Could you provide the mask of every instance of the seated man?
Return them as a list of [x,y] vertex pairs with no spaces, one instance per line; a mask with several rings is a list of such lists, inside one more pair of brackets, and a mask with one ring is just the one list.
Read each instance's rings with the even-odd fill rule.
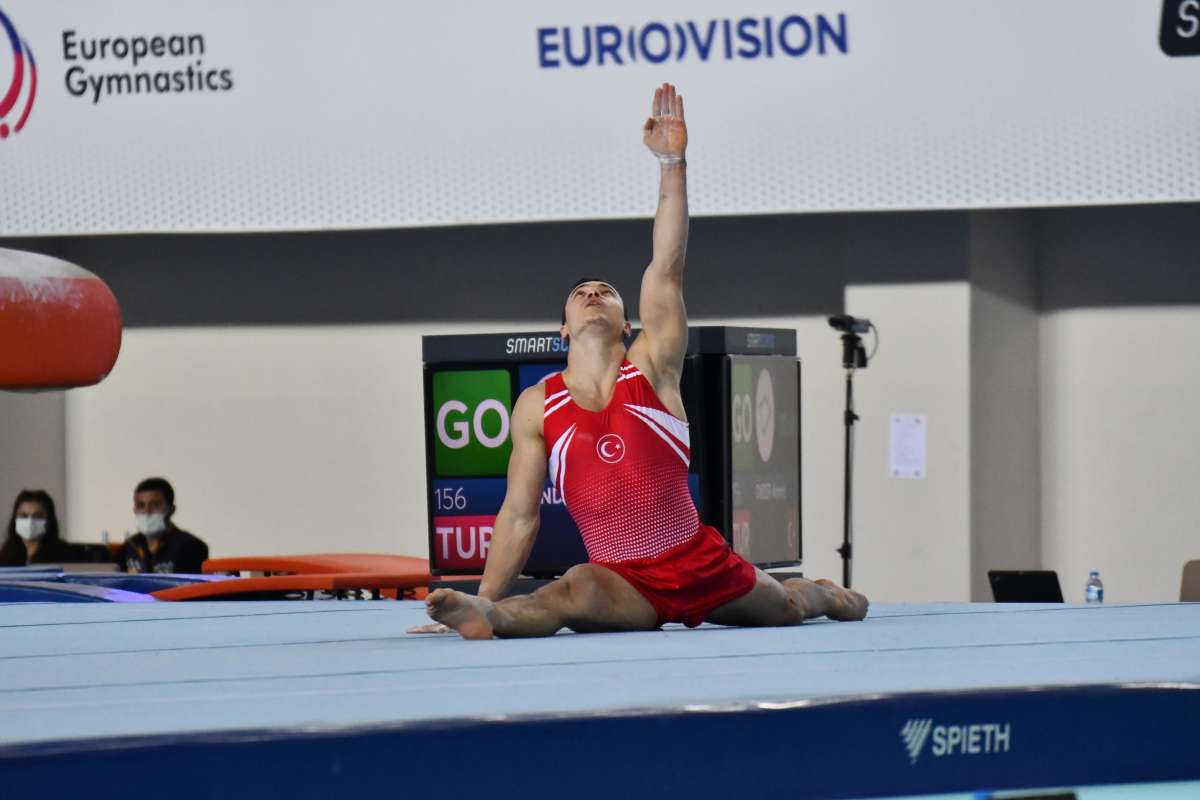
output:
[[138,532],[126,541],[116,559],[120,569],[130,573],[148,572],[198,574],[204,561],[208,559],[208,547],[201,539],[177,527],[173,521],[175,510],[173,486],[163,478],[154,477],[143,480],[136,486],[134,496],[134,513]]
[[[781,583],[733,553],[718,531],[701,523],[686,484],[691,442],[679,386],[688,336],[682,285],[688,226],[684,156],[687,140],[682,98],[666,83],[655,94],[652,117],[645,124],[644,142],[661,162],[659,199],[653,234],[653,257],[643,276],[640,299],[643,329],[627,352],[624,341],[631,331],[622,297],[610,283],[592,277],[578,281],[567,295],[560,333],[570,344],[566,370],[522,392],[512,416],[513,449],[508,470],[507,494],[495,523],[491,547],[478,597],[442,588],[427,595],[428,615],[467,638],[549,636],[565,626],[578,632],[651,630],[669,622],[785,627],[822,615],[837,620],[861,620],[867,613],[867,598],[828,581],[793,578]],[[548,472],[581,532],[590,563],[574,566],[562,578],[527,596],[505,597],[530,554],[539,525],[539,501]],[[439,630],[433,624],[416,630],[424,632]]]

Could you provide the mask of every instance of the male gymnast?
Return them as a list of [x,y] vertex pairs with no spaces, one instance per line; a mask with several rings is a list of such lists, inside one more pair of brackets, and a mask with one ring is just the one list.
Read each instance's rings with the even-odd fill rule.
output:
[[[682,285],[689,221],[686,192],[686,128],[682,98],[669,83],[654,93],[652,112],[643,129],[643,141],[660,162],[660,191],[653,232],[653,257],[643,276],[640,299],[641,332],[627,352],[623,342],[631,331],[622,297],[612,285],[600,279],[582,279],[568,293],[560,333],[570,344],[567,369],[522,392],[512,416],[513,449],[507,473],[507,493],[497,518],[478,597],[443,588],[431,592],[426,600],[429,617],[469,639],[548,636],[565,627],[580,632],[653,630],[668,622],[746,626],[788,626],[822,615],[837,620],[861,620],[867,612],[867,598],[827,580],[788,579],[780,583],[733,552],[717,530],[701,523],[688,489],[689,433],[679,387],[688,335]],[[505,597],[529,556],[539,528],[539,504],[548,471],[583,537],[589,560],[530,595]],[[426,625],[413,631],[438,631],[440,625]]]

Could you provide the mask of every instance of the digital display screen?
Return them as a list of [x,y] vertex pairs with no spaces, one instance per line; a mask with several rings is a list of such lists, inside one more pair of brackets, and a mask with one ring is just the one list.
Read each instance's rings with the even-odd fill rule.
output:
[[[689,328],[688,348],[680,378],[680,389],[690,431],[689,490],[702,522],[719,530],[739,554],[761,567],[799,565],[801,553],[799,363],[796,358],[794,330],[701,326]],[[567,348],[556,332],[424,336],[422,345],[430,570],[439,575],[481,575],[507,488],[507,470],[512,451],[512,414],[521,392],[566,368]],[[523,573],[535,577],[553,577],[588,559],[581,537],[561,497],[547,480],[541,492],[539,533]]]
[[797,363],[794,357],[729,355],[729,443],[731,467],[732,543],[735,552],[757,565],[792,562],[800,557],[799,437],[799,393]]

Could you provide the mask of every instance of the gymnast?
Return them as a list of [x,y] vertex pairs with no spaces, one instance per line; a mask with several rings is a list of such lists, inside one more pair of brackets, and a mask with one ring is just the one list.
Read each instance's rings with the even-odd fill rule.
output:
[[[498,515],[478,597],[442,588],[427,595],[427,612],[436,623],[412,629],[415,633],[452,629],[467,639],[549,636],[566,627],[579,633],[653,630],[670,621],[696,626],[703,622],[735,626],[790,626],[820,616],[843,621],[864,619],[868,599],[829,580],[794,578],[779,582],[734,553],[718,531],[700,521],[686,484],[691,442],[679,386],[688,336],[682,285],[688,230],[685,157],[687,141],[683,99],[669,83],[654,92],[652,114],[643,127],[643,141],[660,163],[660,191],[653,232],[653,254],[642,280],[639,308],[643,328],[627,352],[623,342],[632,333],[624,302],[615,287],[602,279],[584,278],[572,287],[566,299],[560,332],[570,345],[567,369],[522,392],[512,415],[513,450],[507,473],[507,493]],[[539,527],[539,507],[547,471],[581,532],[589,559],[530,595],[506,596],[530,555]]]

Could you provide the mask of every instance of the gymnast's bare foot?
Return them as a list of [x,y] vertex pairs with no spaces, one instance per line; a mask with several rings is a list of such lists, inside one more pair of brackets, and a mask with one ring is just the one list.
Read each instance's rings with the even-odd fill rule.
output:
[[493,639],[493,627],[488,618],[488,612],[493,604],[488,600],[453,590],[442,588],[431,592],[426,599],[427,612],[432,619],[454,629],[465,639]]
[[841,621],[858,621],[865,618],[869,604],[867,598],[861,593],[844,588],[829,579],[818,579],[814,582],[825,588],[830,596],[830,605],[825,615],[832,620]]

